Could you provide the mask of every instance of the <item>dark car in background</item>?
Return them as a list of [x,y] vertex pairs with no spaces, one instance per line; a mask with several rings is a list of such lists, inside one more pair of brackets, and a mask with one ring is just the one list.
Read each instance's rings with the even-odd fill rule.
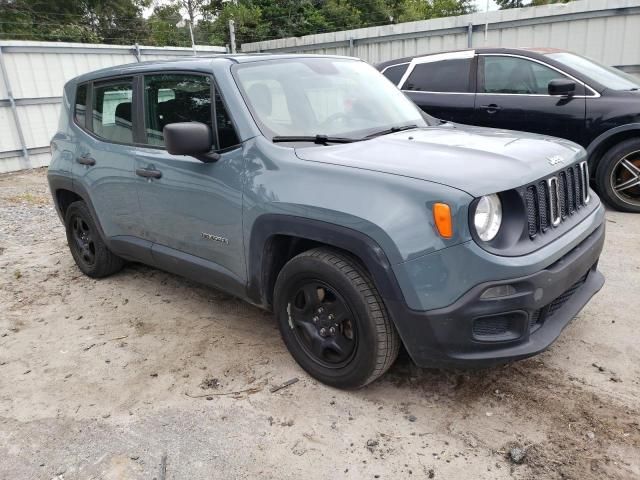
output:
[[538,133],[572,140],[587,149],[592,180],[601,196],[611,205],[623,211],[640,212],[640,79],[573,53],[556,49],[523,49],[485,48],[426,55],[393,60],[377,65],[378,69],[426,112],[443,120],[467,124]]

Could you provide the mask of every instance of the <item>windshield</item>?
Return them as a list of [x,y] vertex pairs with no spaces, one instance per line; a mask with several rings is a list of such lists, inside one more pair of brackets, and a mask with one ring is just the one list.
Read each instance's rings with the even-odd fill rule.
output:
[[640,79],[631,75],[625,73],[620,70],[613,67],[607,67],[587,58],[568,52],[558,52],[545,55],[550,58],[559,62],[593,79],[607,88],[614,90],[635,90],[640,89]]
[[349,138],[360,138],[382,130],[410,125],[421,127],[429,124],[426,116],[391,83],[375,69],[362,61],[334,58],[307,58],[282,59],[243,64],[236,67],[235,74],[244,98],[263,134],[269,138],[285,136],[309,136],[324,135]]

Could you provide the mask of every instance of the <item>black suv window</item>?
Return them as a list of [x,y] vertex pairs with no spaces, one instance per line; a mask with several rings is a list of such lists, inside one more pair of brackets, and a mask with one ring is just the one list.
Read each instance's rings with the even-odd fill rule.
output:
[[[570,79],[559,72],[542,64],[524,58],[504,56],[484,56],[481,69],[483,76],[482,86],[479,91],[486,93],[531,94],[544,95],[548,94],[548,83],[555,79]],[[584,89],[579,83],[576,87],[576,94],[584,94]]]
[[200,122],[212,126],[211,103],[211,80],[208,76],[191,74],[157,74],[144,77],[144,103],[147,143],[153,145],[164,146],[163,131],[164,126],[171,123],[186,122]]
[[92,131],[97,135],[108,140],[120,143],[133,143],[132,106],[133,91],[131,78],[105,83],[95,83],[93,89],[93,100]]
[[[197,122],[204,123],[213,129],[211,102],[212,80],[210,76],[194,74],[157,74],[145,76],[144,81],[144,96],[145,124],[147,143],[151,145],[164,146],[163,131],[164,126],[170,123],[187,122]],[[219,148],[224,149],[239,143],[232,123],[228,115],[218,92],[216,91],[215,99],[216,105],[216,121],[218,128]]]
[[75,99],[74,117],[76,124],[85,129],[86,123],[87,90],[86,84],[77,87]]
[[465,59],[453,59],[417,64],[414,68],[406,82],[402,87],[405,90],[432,92],[437,92],[464,93],[469,91],[469,82],[471,66],[471,58]]
[[383,71],[383,75],[389,79],[393,83],[397,85],[406,71],[410,63],[406,63],[404,64],[396,65],[388,67]]

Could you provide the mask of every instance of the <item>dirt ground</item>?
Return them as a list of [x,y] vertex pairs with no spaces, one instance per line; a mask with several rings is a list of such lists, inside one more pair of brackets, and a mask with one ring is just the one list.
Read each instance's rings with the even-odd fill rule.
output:
[[[343,392],[314,382],[296,365],[284,347],[271,316],[222,293],[141,265],[132,264],[111,278],[96,281],[81,275],[68,251],[63,231],[50,200],[44,169],[0,177],[0,479],[229,479],[422,478],[453,479],[640,478],[640,215],[607,213],[608,238],[600,264],[608,283],[549,350],[538,357],[502,367],[477,371],[420,370],[402,357],[385,377],[359,392]],[[273,394],[269,389],[295,377],[300,381]]]

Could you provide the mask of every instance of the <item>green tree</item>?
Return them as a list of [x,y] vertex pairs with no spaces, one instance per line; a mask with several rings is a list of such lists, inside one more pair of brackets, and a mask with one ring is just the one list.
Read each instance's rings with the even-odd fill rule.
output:
[[166,5],[157,5],[154,9],[152,14],[147,21],[147,27],[149,35],[144,43],[160,46],[191,46],[190,35],[188,27],[178,27],[177,25],[181,22],[182,18],[181,7],[177,4],[168,4]]
[[85,0],[78,3],[81,7],[86,18],[93,27],[95,32],[105,43],[116,44],[129,44],[142,41],[146,36],[146,23],[142,15],[142,10],[150,5],[151,0]]
[[229,2],[224,6],[213,21],[203,21],[199,27],[203,32],[207,31],[207,43],[218,45],[225,45],[229,43],[229,20],[233,19],[235,23],[236,41],[238,45],[249,42],[268,37],[268,30],[267,25],[263,22],[260,8],[252,5],[248,2],[240,2],[236,3]]
[[495,0],[498,5],[500,9],[519,8],[525,6],[525,2],[522,0]]
[[0,0],[0,38],[14,38],[28,40],[63,41],[117,43],[130,44],[145,37],[145,22],[141,11],[150,4],[151,0],[51,0],[47,1],[37,0]]
[[563,3],[567,3],[573,0],[531,0],[528,4],[522,0],[496,0],[496,2],[500,7],[500,9],[519,8],[524,7],[544,5],[548,4]]
[[362,15],[361,11],[353,5],[352,1],[346,0],[327,0],[321,7],[321,14],[324,16],[326,29],[335,29],[336,31],[357,28],[363,24]]

